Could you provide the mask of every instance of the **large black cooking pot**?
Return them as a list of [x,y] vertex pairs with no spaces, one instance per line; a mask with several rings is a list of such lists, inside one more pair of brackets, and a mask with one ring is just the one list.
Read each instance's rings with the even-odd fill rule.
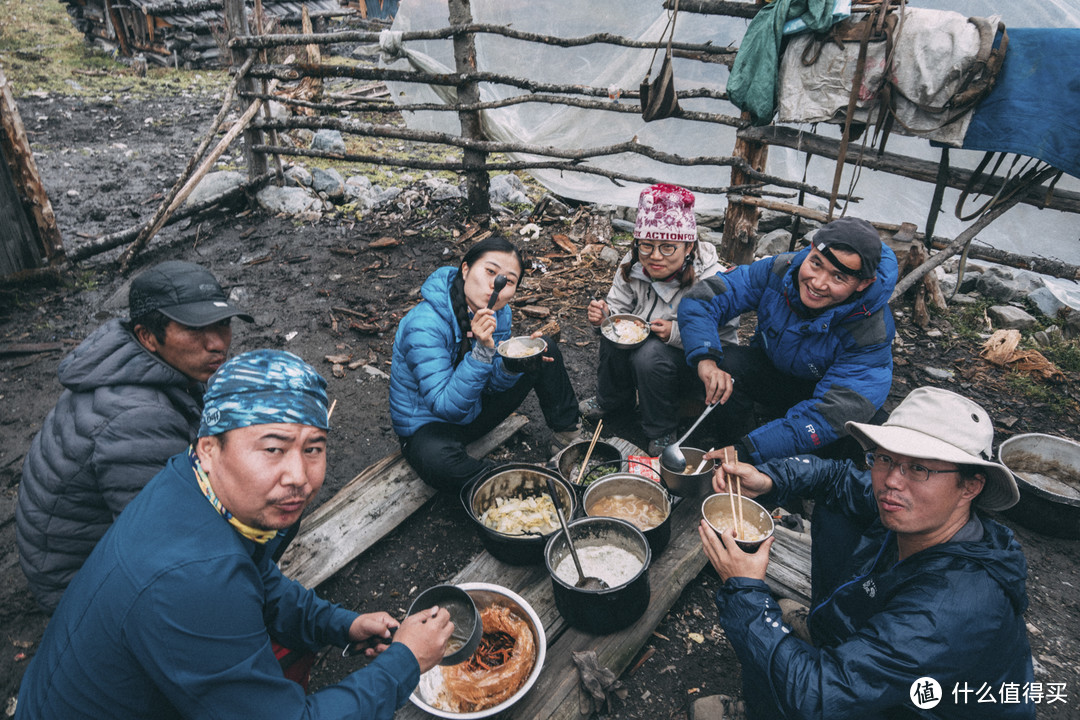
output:
[[542,563],[544,547],[549,537],[560,529],[546,535],[536,534],[512,535],[498,532],[484,525],[480,518],[485,511],[496,503],[496,498],[524,498],[532,496],[540,497],[549,495],[547,481],[549,477],[555,480],[560,503],[567,519],[573,518],[577,508],[575,492],[567,481],[556,471],[533,464],[517,463],[498,466],[489,470],[472,483],[462,488],[461,499],[466,511],[476,526],[484,547],[495,557],[505,562],[518,565]]
[[585,515],[590,516],[598,515],[592,509],[596,502],[605,497],[616,495],[632,495],[643,498],[661,509],[664,514],[664,520],[655,527],[642,531],[654,555],[659,555],[669,542],[671,530],[672,499],[664,487],[659,483],[632,472],[621,472],[608,475],[593,482],[586,489],[582,499],[582,507]]
[[560,531],[548,540],[544,553],[545,563],[552,581],[555,606],[570,625],[584,631],[599,634],[615,632],[632,624],[644,613],[650,600],[649,569],[652,555],[647,541],[642,533],[630,523],[619,519],[603,517],[586,517],[569,523],[568,530],[579,553],[588,547],[613,546],[627,551],[643,564],[630,581],[601,590],[585,590],[565,581],[556,575],[555,569],[570,553],[565,534]]

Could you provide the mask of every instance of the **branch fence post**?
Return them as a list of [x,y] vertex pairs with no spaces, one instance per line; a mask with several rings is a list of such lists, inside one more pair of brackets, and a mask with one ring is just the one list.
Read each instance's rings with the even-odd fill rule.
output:
[[[485,219],[490,216],[489,177],[485,168],[487,153],[481,150],[465,149],[463,155],[466,177],[468,209],[471,216],[478,219]],[[477,69],[476,51],[473,33],[455,33],[453,39],[455,64],[458,73],[475,73]],[[483,140],[479,111],[459,111],[462,138],[479,141]],[[449,22],[452,27],[468,26],[472,23],[470,0],[449,0]],[[480,101],[479,85],[476,81],[466,80],[457,86],[459,104],[474,105]]]

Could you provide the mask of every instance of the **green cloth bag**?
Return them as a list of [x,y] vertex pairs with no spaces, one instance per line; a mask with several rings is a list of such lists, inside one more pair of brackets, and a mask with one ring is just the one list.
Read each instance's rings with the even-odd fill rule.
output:
[[801,17],[809,30],[816,32],[828,29],[833,23],[835,0],[775,0],[760,9],[749,25],[736,55],[726,88],[729,99],[737,107],[750,113],[754,125],[768,124],[775,113],[780,51],[785,22]]

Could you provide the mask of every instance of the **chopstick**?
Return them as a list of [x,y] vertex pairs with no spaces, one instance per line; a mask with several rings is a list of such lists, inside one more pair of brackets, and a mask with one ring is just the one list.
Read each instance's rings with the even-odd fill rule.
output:
[[[732,522],[735,527],[733,535],[737,537],[739,529],[741,529],[741,522],[738,522],[738,516],[735,504],[735,501],[731,486],[729,481],[728,486],[729,503],[730,502],[732,514]],[[723,463],[726,464],[729,462],[729,451],[727,446],[723,450]],[[740,510],[741,508],[741,493],[740,495]]]
[[590,444],[578,474],[577,483],[581,484],[589,460],[593,451],[595,445],[600,435],[603,423],[603,419],[599,419]]
[[[693,474],[697,475],[701,473],[707,461],[703,455],[703,458]],[[706,454],[713,451],[716,448],[710,448]]]
[[[736,493],[739,499],[738,508],[738,526],[740,530],[744,527],[743,510],[743,500],[741,490],[741,480],[737,474],[735,477],[735,483]],[[738,458],[736,453],[735,462],[736,468],[738,464]],[[727,451],[725,448],[725,459],[727,456]]]
[[327,412],[327,422],[333,413],[337,403],[336,397],[332,402]]

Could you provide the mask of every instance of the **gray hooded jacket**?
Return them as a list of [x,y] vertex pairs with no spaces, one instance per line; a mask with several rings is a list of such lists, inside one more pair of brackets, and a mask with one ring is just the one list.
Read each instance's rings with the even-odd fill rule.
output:
[[59,379],[65,389],[53,410],[48,414],[25,459],[16,510],[16,536],[20,562],[34,596],[48,614],[54,610],[65,588],[119,513],[172,456],[186,449],[195,437],[200,419],[202,387],[145,349],[115,318],[96,330],[59,364]]

